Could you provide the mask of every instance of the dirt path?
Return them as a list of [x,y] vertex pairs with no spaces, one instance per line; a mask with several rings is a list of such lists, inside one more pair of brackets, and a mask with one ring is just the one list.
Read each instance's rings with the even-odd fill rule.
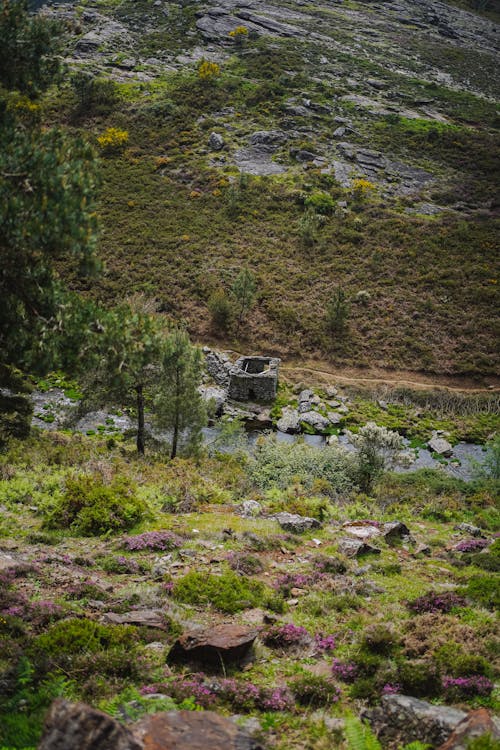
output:
[[[500,391],[500,378],[492,376],[474,378],[469,376],[428,374],[403,370],[388,370],[381,368],[369,368],[337,367],[327,362],[319,360],[305,360],[299,361],[281,357],[280,373],[288,382],[295,383],[302,381],[307,385],[333,385],[337,384],[356,385],[375,388],[385,386],[389,388],[402,387],[418,390],[433,390],[440,389],[454,392],[471,393],[488,393]],[[208,345],[216,349],[223,350],[232,357],[242,357],[243,353],[229,347],[225,348],[223,342],[209,342]],[[244,354],[261,354],[250,350]]]

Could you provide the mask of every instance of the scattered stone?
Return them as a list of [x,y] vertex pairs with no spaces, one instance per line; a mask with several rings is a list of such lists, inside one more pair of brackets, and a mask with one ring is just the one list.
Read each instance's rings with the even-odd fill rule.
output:
[[83,703],[72,703],[59,698],[52,703],[44,723],[43,735],[37,750],[142,750],[143,745],[136,740],[129,731],[113,718]]
[[426,556],[430,556],[431,554],[431,549],[429,545],[425,544],[418,544],[414,551],[414,555],[418,555],[421,554]]
[[26,563],[16,558],[9,554],[4,553],[0,553],[0,572],[7,570],[14,570],[24,568],[26,565]]
[[366,543],[359,539],[345,538],[341,538],[338,543],[338,548],[341,553],[349,557],[359,557],[368,554],[380,554],[381,550]]
[[453,448],[451,444],[445,439],[441,437],[434,433],[432,438],[428,443],[428,448],[433,452],[447,458],[451,457],[453,454]]
[[156,578],[160,578],[169,573],[171,569],[172,561],[172,554],[163,555],[155,557],[152,568],[152,575]]
[[275,515],[274,517],[282,528],[286,531],[299,534],[303,533],[309,530],[321,527],[321,523],[316,519],[286,512],[282,512]]
[[313,428],[317,432],[324,433],[330,425],[330,420],[317,412],[313,411],[307,411],[307,412],[300,414],[300,420]]
[[224,137],[216,132],[212,132],[209,137],[208,144],[211,150],[215,151],[219,151],[223,149],[225,145]]
[[262,510],[262,506],[259,502],[252,500],[247,500],[242,503],[240,513],[243,517],[248,518],[255,517],[261,514]]
[[358,538],[363,539],[380,536],[381,532],[379,527],[368,521],[357,521],[353,522],[346,522],[343,526],[343,530]]
[[212,407],[215,414],[215,416],[220,416],[223,412],[224,407],[227,401],[227,391],[221,387],[207,386],[201,386],[199,389],[203,400]]
[[284,407],[281,418],[277,422],[277,428],[280,432],[292,434],[298,433],[300,430],[300,416],[298,411],[288,407]]
[[438,750],[464,750],[474,738],[481,737],[487,734],[491,735],[492,739],[500,740],[500,720],[496,717],[491,716],[485,708],[482,708],[472,711],[457,725],[452,733],[444,743]]
[[148,609],[144,610],[131,611],[121,614],[111,612],[103,613],[104,619],[112,624],[142,626],[157,628],[166,631],[168,630],[168,622],[163,611],[158,609]]
[[257,750],[261,747],[250,735],[243,731],[231,720],[213,712],[180,710],[176,711],[162,712],[149,715],[140,720],[132,729],[134,736],[145,750],[193,750]]
[[416,741],[430,744],[433,748],[446,741],[450,734],[467,716],[464,712],[455,708],[439,705],[434,705],[410,696],[398,695],[386,695],[382,697],[380,706],[363,712],[363,718],[367,718],[380,741],[386,747],[398,747]]
[[328,413],[327,411],[327,417],[331,425],[336,425],[340,424],[342,420],[342,416],[338,413],[329,411]]
[[256,145],[276,146],[281,145],[287,141],[288,135],[284,131],[278,130],[273,130],[271,131],[258,131],[252,134],[250,138],[250,144],[255,146]]
[[484,538],[484,534],[482,530],[478,527],[468,523],[461,523],[454,526],[455,531],[456,530],[470,535],[476,537]]
[[402,539],[410,537],[410,531],[406,525],[399,521],[385,522],[382,528],[382,535],[385,541],[390,544]]
[[257,630],[234,624],[218,625],[206,630],[200,629],[187,631],[175,642],[170,651],[167,658],[168,663],[196,662],[215,671],[223,671],[226,665],[240,666],[249,659],[255,639],[258,634]]

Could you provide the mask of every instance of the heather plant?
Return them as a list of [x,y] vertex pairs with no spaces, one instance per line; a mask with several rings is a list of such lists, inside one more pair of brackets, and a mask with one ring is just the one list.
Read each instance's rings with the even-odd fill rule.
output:
[[293,710],[294,702],[293,697],[288,689],[284,687],[279,687],[275,688],[272,688],[262,691],[259,708],[264,711],[281,712]]
[[479,696],[489,696],[493,690],[494,686],[493,682],[486,677],[477,675],[467,677],[456,677],[444,676],[442,683],[443,689],[446,699],[453,701],[466,700]]
[[357,665],[352,661],[345,661],[335,658],[332,663],[332,673],[334,677],[345,683],[352,683],[357,679],[359,671]]
[[89,475],[82,474],[67,480],[64,493],[54,504],[46,509],[45,527],[51,529],[66,529],[73,533],[90,536],[108,533],[117,533],[130,528],[139,522],[146,514],[146,504],[137,497],[135,484],[123,477],[117,477],[106,483],[100,474]]
[[483,549],[488,545],[488,541],[484,539],[470,539],[459,542],[453,549],[454,551],[464,553],[472,553],[477,552]]
[[229,565],[233,571],[245,575],[255,575],[261,573],[264,568],[263,564],[259,558],[255,556],[243,553],[234,552],[230,552],[227,557]]
[[292,623],[285,623],[287,624],[273,626],[266,631],[263,636],[263,640],[266,645],[272,648],[280,648],[285,649],[294,647],[307,645],[311,641],[311,637],[308,631],[303,626],[297,626]]
[[446,613],[457,607],[462,607],[466,606],[466,600],[460,595],[453,592],[446,592],[440,593],[431,591],[407,603],[408,609],[415,614],[430,613],[435,613],[439,612]]
[[336,649],[336,635],[332,634],[324,635],[323,633],[317,633],[315,636],[315,645],[318,651],[328,653]]
[[154,531],[142,533],[138,535],[125,537],[122,542],[122,546],[129,551],[140,551],[144,550],[165,551],[171,551],[180,548],[184,542],[183,538],[171,531]]
[[341,694],[341,690],[328,679],[322,676],[310,673],[300,676],[289,683],[289,687],[300,705],[312,708],[318,708],[331,705],[339,701]]

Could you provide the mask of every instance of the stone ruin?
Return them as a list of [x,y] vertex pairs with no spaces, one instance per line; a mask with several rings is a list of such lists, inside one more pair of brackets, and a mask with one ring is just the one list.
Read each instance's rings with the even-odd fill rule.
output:
[[278,379],[279,359],[275,358],[259,356],[246,356],[238,359],[229,371],[229,385],[228,392],[229,398],[239,401],[261,401],[270,402],[276,399]]

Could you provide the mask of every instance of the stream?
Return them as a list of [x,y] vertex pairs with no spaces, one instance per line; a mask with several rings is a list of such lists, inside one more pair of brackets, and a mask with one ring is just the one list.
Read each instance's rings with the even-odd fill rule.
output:
[[[68,398],[62,389],[53,388],[45,392],[34,391],[31,396],[34,408],[33,426],[47,430],[67,429],[67,424],[71,423],[70,430],[88,435],[101,434],[109,436],[135,430],[134,423],[127,414],[119,411],[113,412],[102,410],[92,411],[79,417],[77,413],[79,402]],[[427,448],[407,449],[415,457],[410,465],[395,465],[394,470],[402,473],[424,468],[440,468],[453,477],[468,481],[472,479],[474,462],[483,462],[485,453],[485,446],[469,443],[461,442],[453,447],[454,455],[449,459],[435,459]],[[274,431],[277,441],[285,443],[293,443],[300,441],[319,449],[327,447],[327,438],[322,435],[299,434],[295,435]],[[222,452],[230,453],[242,448],[251,451],[258,438],[265,434],[261,431],[251,431],[244,433],[242,445],[241,437],[235,437],[233,442],[225,442],[216,448]],[[203,441],[206,446],[216,445],[220,436],[220,428],[213,426],[203,428]],[[348,450],[356,450],[346,435],[340,434],[337,442]],[[156,439],[169,442],[169,433],[150,429]],[[405,439],[405,445],[409,446],[409,441]]]

